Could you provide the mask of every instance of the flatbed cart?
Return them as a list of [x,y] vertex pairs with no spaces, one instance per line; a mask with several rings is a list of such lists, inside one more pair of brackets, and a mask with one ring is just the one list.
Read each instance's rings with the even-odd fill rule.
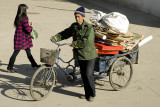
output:
[[[126,52],[118,51],[120,50],[124,47],[120,46],[110,46],[105,49],[109,49],[104,51],[103,50],[103,49],[99,51],[98,49],[97,52],[97,53],[101,53],[100,54],[96,61],[95,72],[96,72],[95,79],[96,83],[102,86],[104,88],[107,81],[106,76],[109,76],[109,82],[114,90],[122,90],[126,88],[129,84],[131,80],[133,73],[133,69],[132,64],[137,64],[138,62],[138,56],[139,48],[137,44],[132,50]],[[96,47],[99,48],[99,45],[103,47],[103,46],[106,47],[105,45],[101,44],[96,44]]]

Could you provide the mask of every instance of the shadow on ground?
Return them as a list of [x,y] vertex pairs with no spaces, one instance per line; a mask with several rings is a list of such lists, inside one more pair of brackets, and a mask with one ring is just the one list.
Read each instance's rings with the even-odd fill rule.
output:
[[[29,88],[29,86],[31,78],[34,73],[36,69],[30,68],[32,67],[28,64],[23,64],[21,65],[17,65],[13,66],[15,67],[14,69],[18,72],[14,73],[8,73],[6,69],[1,69],[0,70],[0,84],[1,94],[6,97],[16,100],[25,101],[33,101],[33,100],[30,95]],[[6,66],[7,69],[7,64],[2,63],[2,62],[1,60],[0,65],[1,66]],[[20,76],[21,75],[23,76]]]
[[4,81],[0,80],[0,88],[2,89],[1,92],[2,95],[11,99],[23,101],[33,101],[33,99],[31,98],[28,85],[25,85],[23,82],[25,80],[18,78],[18,80],[22,80],[23,81],[20,83],[18,83],[10,81]]
[[[58,85],[53,89],[53,91],[61,94],[72,96],[76,97],[80,97],[80,96],[85,94],[83,93],[74,92],[67,90],[65,90],[64,87],[77,87],[82,89],[83,90],[84,90],[82,80],[80,79],[74,82],[71,82],[67,80],[67,78],[64,74],[64,73],[59,70],[61,69],[58,69],[57,76]],[[97,80],[95,81],[96,85],[96,90],[111,91],[115,91],[111,88],[108,78],[107,80],[107,76],[105,82],[101,80]]]
[[[15,70],[18,72],[14,73],[9,73],[5,70],[4,69],[0,69],[0,79],[1,77],[0,84],[0,88],[2,89],[1,94],[6,97],[16,100],[25,101],[33,101],[33,100],[30,94],[29,87],[31,79],[33,75],[36,70],[37,69],[30,68],[32,67],[28,64],[23,64],[21,65],[15,65]],[[75,87],[80,88],[84,91],[83,86],[81,79],[78,80],[74,82],[71,82],[67,80],[67,76],[62,72],[61,73],[60,69],[57,69],[57,85],[53,88],[53,92],[54,92],[58,93],[75,97],[78,97],[84,94],[84,93],[75,92],[68,90],[65,89],[65,87]],[[102,87],[96,80],[96,89],[99,90],[109,91],[113,91],[113,90],[110,85],[108,80],[106,80],[105,83],[105,87]],[[4,63],[0,62],[0,66],[2,66],[2,65],[7,67],[7,64],[2,64]],[[74,70],[72,69],[68,69],[68,72],[72,72]],[[19,74],[24,75],[22,76],[18,76]]]

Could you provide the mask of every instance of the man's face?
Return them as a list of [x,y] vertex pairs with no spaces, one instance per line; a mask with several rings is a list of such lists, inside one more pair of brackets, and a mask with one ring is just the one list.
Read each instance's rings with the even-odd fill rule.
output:
[[83,21],[84,17],[79,14],[75,14],[75,18],[77,23],[80,25],[84,22]]

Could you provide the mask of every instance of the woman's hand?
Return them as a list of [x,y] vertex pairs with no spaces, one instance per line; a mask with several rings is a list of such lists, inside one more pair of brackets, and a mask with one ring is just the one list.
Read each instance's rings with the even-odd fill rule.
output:
[[29,22],[29,26],[33,25],[32,24],[32,22]]

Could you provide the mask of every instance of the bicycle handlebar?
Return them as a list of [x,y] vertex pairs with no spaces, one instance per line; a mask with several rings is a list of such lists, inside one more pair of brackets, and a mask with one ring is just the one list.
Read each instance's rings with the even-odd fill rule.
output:
[[59,46],[70,45],[69,43],[64,43],[62,44],[58,43],[52,39],[51,41],[55,44]]

